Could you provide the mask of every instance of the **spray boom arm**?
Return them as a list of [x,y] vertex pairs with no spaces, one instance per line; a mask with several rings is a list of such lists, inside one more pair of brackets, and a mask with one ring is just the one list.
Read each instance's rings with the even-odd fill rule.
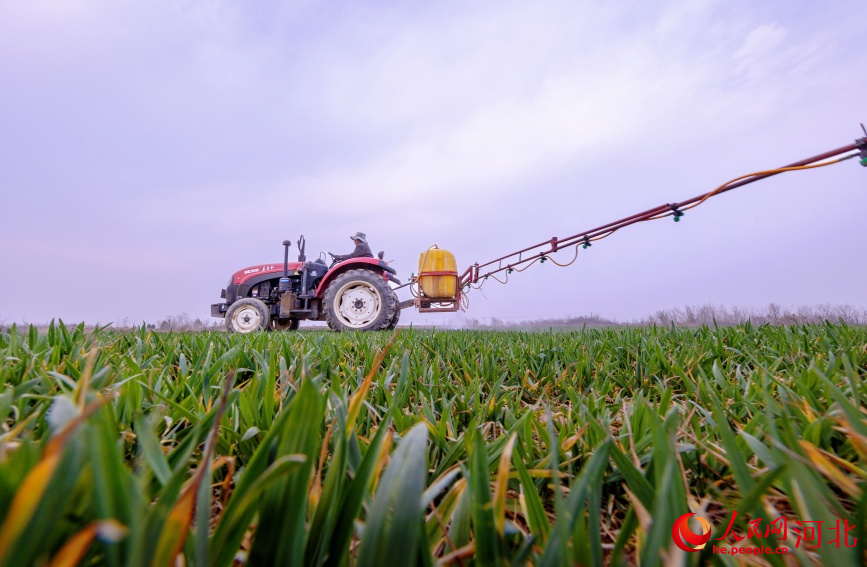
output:
[[536,261],[544,262],[548,260],[554,261],[549,255],[565,248],[575,246],[577,259],[577,247],[589,248],[593,242],[609,236],[621,228],[641,222],[672,216],[675,222],[679,221],[685,211],[701,204],[712,196],[785,172],[823,167],[859,156],[861,165],[867,167],[867,129],[864,136],[853,143],[779,168],[757,172],[736,178],[711,191],[681,202],[665,204],[562,239],[555,237],[537,244],[481,264],[477,262],[469,267],[459,278],[458,289],[463,290],[471,285],[503,271],[510,273],[515,270],[521,271]]

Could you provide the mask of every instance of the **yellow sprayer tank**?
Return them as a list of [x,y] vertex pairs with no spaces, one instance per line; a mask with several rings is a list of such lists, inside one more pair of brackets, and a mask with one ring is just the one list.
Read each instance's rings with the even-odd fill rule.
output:
[[456,297],[458,276],[456,263],[454,255],[448,251],[434,246],[420,254],[418,273],[418,280],[421,291],[427,298],[444,299]]

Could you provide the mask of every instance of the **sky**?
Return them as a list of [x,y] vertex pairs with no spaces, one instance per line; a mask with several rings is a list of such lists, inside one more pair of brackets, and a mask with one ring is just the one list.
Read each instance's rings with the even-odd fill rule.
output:
[[[852,143],[867,120],[867,52],[863,47],[863,1],[853,0],[595,2],[591,1],[365,2],[31,0],[0,0],[0,225],[6,242],[0,247],[0,323],[155,321],[182,313],[206,319],[232,272],[245,266],[282,260],[282,240],[307,236],[308,256],[351,251],[349,235],[361,230],[405,280],[417,270],[419,254],[433,244],[452,251],[462,269],[555,236],[565,237],[661,204],[693,197],[739,175],[786,164]],[[866,307],[867,169],[853,160],[818,170],[788,173],[713,198],[675,224],[669,218],[628,228],[582,252],[569,269],[546,263],[471,293],[466,313],[425,315],[403,311],[401,322],[461,325],[469,319],[521,320],[594,314],[621,319],[639,318],[660,309],[707,303],[731,306],[845,304]],[[571,250],[554,258],[568,262]]]

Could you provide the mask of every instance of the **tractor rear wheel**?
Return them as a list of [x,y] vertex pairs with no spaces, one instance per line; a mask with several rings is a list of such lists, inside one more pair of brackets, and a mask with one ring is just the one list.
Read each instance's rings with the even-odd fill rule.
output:
[[225,319],[227,330],[231,333],[250,333],[256,331],[265,330],[270,328],[271,322],[270,311],[267,305],[259,299],[253,298],[242,298],[231,304],[226,313]]
[[390,322],[386,328],[387,330],[391,330],[395,329],[399,321],[401,312],[399,305],[400,302],[396,294],[392,291],[394,298],[395,307],[394,314]]
[[336,277],[326,290],[324,297],[324,308],[326,320],[330,328],[336,331],[358,331],[379,330],[387,328],[393,318],[396,307],[396,296],[381,275],[371,270],[359,269],[348,271]]

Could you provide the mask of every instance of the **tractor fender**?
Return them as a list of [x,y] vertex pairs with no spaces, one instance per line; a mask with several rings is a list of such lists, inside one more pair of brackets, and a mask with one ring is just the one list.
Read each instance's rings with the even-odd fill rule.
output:
[[377,258],[352,258],[339,263],[329,270],[321,280],[317,288],[315,297],[322,299],[327,288],[334,279],[341,274],[347,271],[355,269],[367,269],[380,274],[386,280],[399,282],[394,275],[397,272],[385,262]]

